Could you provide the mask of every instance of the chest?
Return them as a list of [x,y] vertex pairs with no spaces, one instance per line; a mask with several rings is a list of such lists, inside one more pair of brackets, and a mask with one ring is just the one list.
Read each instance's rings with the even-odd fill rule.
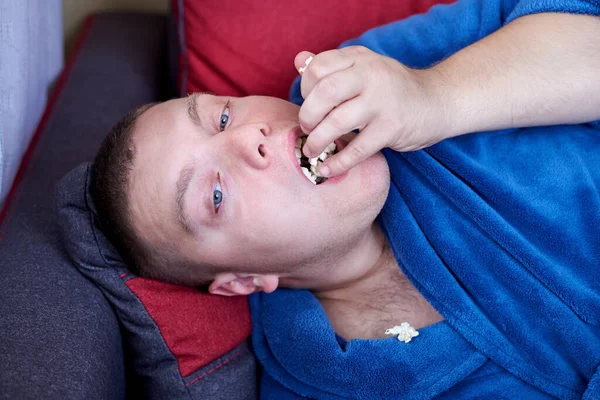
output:
[[373,301],[366,299],[362,300],[358,298],[351,302],[346,302],[326,300],[321,302],[330,323],[336,333],[347,341],[358,338],[365,339],[385,338],[390,336],[385,334],[386,330],[405,322],[407,322],[417,330],[443,320],[442,316],[423,298],[415,297],[410,301],[396,301],[392,299],[387,303],[379,300]]

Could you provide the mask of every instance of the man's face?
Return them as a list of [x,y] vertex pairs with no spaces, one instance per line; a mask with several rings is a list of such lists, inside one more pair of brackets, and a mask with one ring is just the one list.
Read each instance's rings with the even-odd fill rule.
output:
[[[133,137],[136,156],[131,176],[130,204],[135,231],[154,246],[172,246],[181,256],[222,272],[280,273],[282,277],[310,279],[312,273],[304,267],[332,258],[354,244],[372,225],[385,200],[389,186],[389,172],[384,157],[379,153],[337,179],[315,186],[301,173],[294,154],[295,139],[301,135],[298,125],[298,106],[283,100],[267,97],[230,98],[201,94],[188,99],[177,99],[154,106],[139,117]],[[199,281],[207,278],[198,271]]]

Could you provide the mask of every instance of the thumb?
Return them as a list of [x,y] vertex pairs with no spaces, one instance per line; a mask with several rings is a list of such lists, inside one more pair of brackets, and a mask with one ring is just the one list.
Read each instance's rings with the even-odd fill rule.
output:
[[333,156],[326,159],[319,168],[320,175],[331,177],[341,175],[378,152],[385,146],[385,143],[366,127],[347,144],[343,149]]
[[315,54],[308,51],[303,51],[299,53],[295,56],[294,62],[294,66],[301,76],[303,71],[304,70],[300,70],[308,65],[306,63],[309,58],[314,57]]

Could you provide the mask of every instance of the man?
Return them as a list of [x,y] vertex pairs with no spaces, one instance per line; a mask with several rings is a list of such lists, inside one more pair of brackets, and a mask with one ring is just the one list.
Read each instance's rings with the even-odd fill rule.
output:
[[[371,31],[346,45],[363,45],[320,54],[299,53],[295,66],[305,68],[291,95],[302,107],[277,99],[253,97],[238,99],[199,94],[136,110],[115,127],[100,150],[94,166],[96,204],[105,229],[127,262],[142,275],[189,285],[208,285],[212,294],[243,295],[265,291],[251,296],[254,350],[264,369],[261,390],[263,397],[368,398],[501,398],[594,398],[600,396],[600,192],[600,137],[596,120],[600,118],[600,20],[600,10],[597,2],[573,1],[548,2],[524,1],[463,1]],[[297,138],[308,134],[303,155],[314,158],[334,140],[340,151],[321,165],[318,173],[332,178],[317,186],[302,173],[294,151]],[[406,321],[420,333],[408,343],[384,338],[386,330]]]

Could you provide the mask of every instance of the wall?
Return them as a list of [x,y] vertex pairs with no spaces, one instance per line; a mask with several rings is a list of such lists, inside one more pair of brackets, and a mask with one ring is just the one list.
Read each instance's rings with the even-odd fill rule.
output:
[[63,0],[64,33],[65,35],[65,48],[68,55],[85,18],[89,14],[101,10],[131,10],[140,11],[167,12],[170,0]]

